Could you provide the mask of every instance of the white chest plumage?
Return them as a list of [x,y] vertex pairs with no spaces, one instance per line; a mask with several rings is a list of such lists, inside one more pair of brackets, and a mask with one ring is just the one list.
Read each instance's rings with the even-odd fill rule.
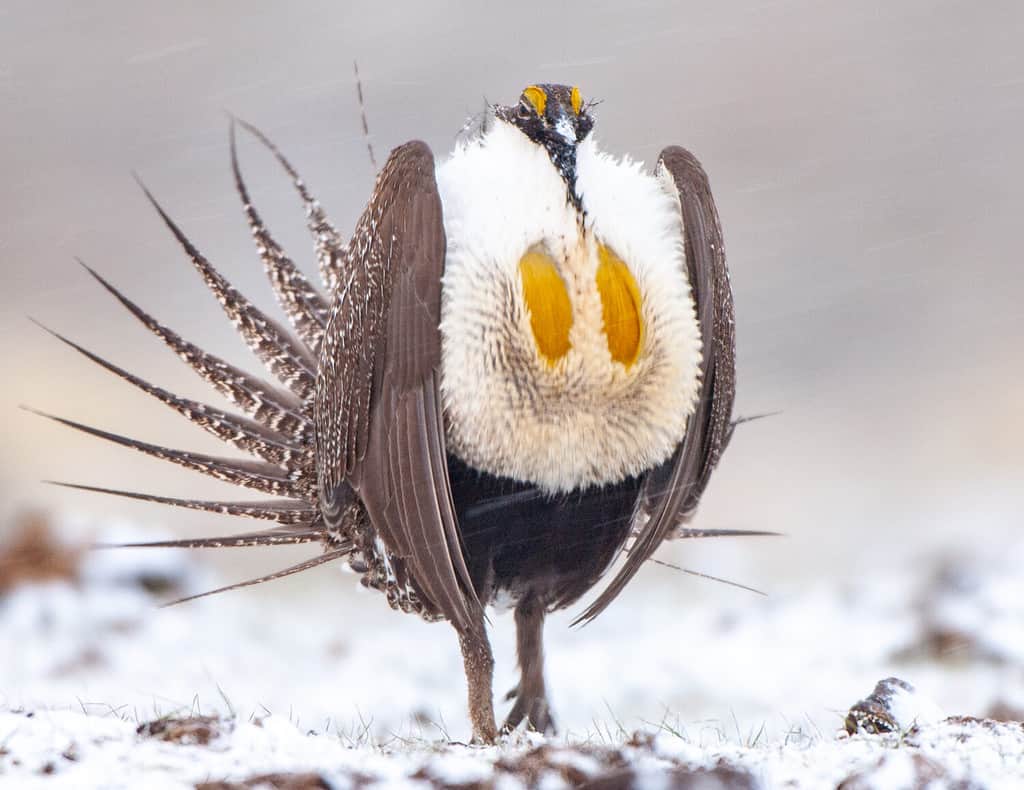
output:
[[[567,198],[566,185],[544,151],[515,128],[500,121],[481,138],[458,148],[436,171],[448,240],[442,298],[442,387],[449,450],[473,468],[537,485],[553,493],[612,483],[640,473],[666,460],[683,436],[699,386],[700,336],[683,260],[683,234],[676,194],[635,164],[602,154],[590,137],[578,146],[577,189],[584,210],[582,215]],[[544,356],[532,323],[519,262],[532,250],[541,250],[556,267],[571,310],[567,350],[553,360]],[[611,250],[627,266],[636,286],[641,333],[635,356],[625,365],[610,346],[598,277],[602,248]]]

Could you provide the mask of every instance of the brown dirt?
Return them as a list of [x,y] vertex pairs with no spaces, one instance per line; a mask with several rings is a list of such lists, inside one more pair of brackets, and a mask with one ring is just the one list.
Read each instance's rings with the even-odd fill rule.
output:
[[25,583],[62,579],[74,580],[77,576],[79,565],[82,555],[82,548],[66,546],[56,538],[47,519],[41,513],[29,512],[17,517],[9,537],[0,544],[0,596]]
[[330,790],[330,785],[318,773],[277,773],[258,775],[236,782],[223,781],[205,782],[196,785],[196,790]]
[[231,725],[214,716],[193,716],[180,718],[174,717],[166,717],[138,725],[136,732],[140,735],[184,745],[207,745],[226,731],[230,730]]

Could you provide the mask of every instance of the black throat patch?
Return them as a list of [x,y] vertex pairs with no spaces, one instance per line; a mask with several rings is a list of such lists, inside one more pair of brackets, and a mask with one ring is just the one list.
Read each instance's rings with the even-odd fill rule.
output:
[[542,83],[529,86],[523,92],[517,105],[496,107],[497,117],[515,126],[534,142],[546,150],[552,163],[566,184],[567,198],[581,212],[581,201],[576,189],[577,167],[577,147],[593,129],[593,121],[582,101],[578,89],[563,85]]

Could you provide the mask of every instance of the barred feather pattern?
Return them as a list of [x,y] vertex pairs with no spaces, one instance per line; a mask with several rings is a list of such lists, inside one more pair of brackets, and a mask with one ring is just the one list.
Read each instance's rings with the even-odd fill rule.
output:
[[355,501],[344,511],[343,518],[349,526],[346,533],[352,542],[353,547],[348,559],[349,568],[361,575],[360,582],[362,586],[383,593],[390,608],[394,610],[418,615],[427,622],[435,622],[444,619],[434,608],[426,605],[411,582],[405,564],[401,559],[389,555],[380,542],[369,521],[368,514],[360,502]]
[[359,221],[350,244],[350,255],[359,264],[344,272],[324,339],[315,402],[317,472],[321,512],[327,525],[344,518],[347,499],[354,489],[373,518],[373,541],[361,543],[366,585],[382,590],[392,608],[419,614],[429,620],[445,618],[464,629],[472,618],[470,607],[480,606],[462,556],[455,518],[440,500],[448,490],[444,454],[442,418],[438,402],[432,399],[440,357],[440,337],[436,330],[444,247],[441,203],[434,184],[434,158],[425,144],[415,140],[394,150],[377,179],[372,198]]
[[[382,330],[380,316],[354,295],[387,291],[388,268],[380,253],[382,246],[378,238],[378,223],[387,206],[386,199],[372,202],[361,218],[351,241],[351,252],[361,265],[347,272],[337,291],[321,354],[321,369],[317,385],[324,389],[324,401],[329,396],[341,401],[317,414],[318,423],[316,455],[321,498],[328,497],[356,467],[361,454],[365,452],[369,427],[369,404],[374,366],[372,350],[378,344],[362,338],[376,338]],[[349,382],[350,386],[326,389],[331,381]],[[347,421],[342,425],[335,420],[340,414]],[[354,330],[355,326],[362,328],[358,334]]]
[[302,178],[271,140],[257,128],[243,120],[237,120],[239,124],[265,146],[289,176],[304,205],[307,226],[314,240],[319,268],[324,287],[329,294],[336,294],[346,273],[351,267],[352,251],[349,244],[330,221],[318,201],[309,192]]
[[[268,501],[218,501],[183,498],[79,484],[55,483],[67,487],[175,507],[274,522],[273,528],[234,535],[159,541],[141,545],[204,548],[322,543],[324,554],[278,572],[224,587],[221,591],[279,578],[320,564],[349,556],[356,548],[352,537],[361,524],[365,535],[354,566],[365,567],[364,584],[384,590],[393,606],[407,611],[416,610],[415,594],[406,582],[397,587],[387,556],[375,550],[366,511],[355,495],[345,500],[343,516],[326,523],[318,504],[313,403],[318,360],[329,319],[338,310],[301,272],[273,237],[253,205],[239,165],[233,126],[230,141],[232,167],[237,191],[269,280],[295,334],[263,313],[233,287],[195,247],[144,186],[143,191],[248,345],[280,385],[253,375],[205,351],[156,320],[90,267],[81,265],[142,324],[245,415],[235,414],[176,394],[146,380],[53,331],[46,330],[80,354],[164,404],[229,445],[252,456],[254,460],[212,456],[146,442],[42,412],[37,413],[73,429],[201,473],[224,482],[275,497]],[[324,279],[330,290],[340,282],[341,263],[349,260],[349,247],[327,218],[294,169],[261,132],[244,125],[268,147],[289,174],[304,204]]]
[[286,470],[281,467],[263,462],[211,456],[204,454],[174,449],[137,440],[70,420],[39,412],[35,412],[40,416],[48,418],[73,429],[138,451],[149,456],[181,466],[231,484],[251,489],[274,496],[290,497],[309,497],[313,491],[312,481],[307,480],[300,470]]
[[[300,529],[309,531],[315,541],[323,538],[322,520],[314,506],[308,501],[292,499],[278,499],[252,502],[240,501],[235,502],[185,499],[87,485],[50,481],[52,485],[84,491],[92,492],[218,514],[273,521],[280,525],[280,529]],[[273,534],[280,535],[285,533],[275,529]]]
[[264,266],[281,306],[298,335],[315,357],[319,353],[321,342],[329,315],[329,305],[316,288],[310,284],[272,236],[253,205],[239,165],[234,124],[231,130],[231,162],[237,191],[242,202],[245,214]]
[[192,422],[228,444],[253,455],[269,463],[289,469],[297,468],[306,469],[313,464],[312,449],[289,441],[253,420],[230,414],[211,406],[177,396],[165,389],[154,385],[115,365],[59,334],[46,329],[55,337],[87,358],[167,405]]
[[189,240],[150,193],[143,187],[145,194],[168,228],[178,241],[249,347],[271,372],[298,397],[304,401],[312,395],[315,383],[316,361],[309,349],[296,340],[279,324],[267,316],[232,287]]
[[309,531],[300,533],[282,532],[268,530],[251,533],[218,537],[145,542],[132,544],[118,544],[110,548],[249,548],[272,546],[297,545],[322,541],[322,533]]
[[257,422],[286,438],[309,447],[313,440],[313,426],[307,405],[291,393],[256,377],[183,339],[180,335],[154,319],[91,268],[82,263],[92,276],[144,325],[167,345],[202,378],[215,388],[223,396]]

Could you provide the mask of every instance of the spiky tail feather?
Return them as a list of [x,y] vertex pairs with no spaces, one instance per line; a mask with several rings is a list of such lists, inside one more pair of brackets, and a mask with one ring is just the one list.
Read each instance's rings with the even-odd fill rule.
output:
[[151,383],[45,327],[57,339],[100,366],[158,400],[229,445],[252,456],[255,460],[222,458],[160,446],[41,412],[34,412],[66,426],[230,483],[281,498],[262,502],[239,502],[187,499],[69,483],[57,485],[194,510],[274,521],[277,527],[230,536],[158,541],[123,545],[197,548],[259,546],[322,542],[323,554],[282,570],[183,600],[270,581],[347,556],[353,548],[347,536],[329,533],[318,511],[311,398],[314,390],[319,348],[329,313],[330,297],[348,259],[348,245],[330,222],[293,167],[263,133],[246,123],[240,124],[266,146],[288,174],[302,199],[328,296],[310,283],[278,244],[253,205],[238,162],[234,120],[230,134],[231,169],[242,207],[273,289],[295,333],[270,318],[235,289],[202,254],[143,185],[142,190],[245,341],[279,385],[251,375],[192,344],[148,314],[89,266],[82,266],[135,317],[246,416],[241,416],[180,396]]
[[350,545],[346,547],[327,551],[320,555],[276,572],[186,597],[164,604],[163,608],[180,604],[221,593],[274,580],[305,571],[326,563],[345,557],[351,549]]
[[276,159],[289,176],[304,206],[309,230],[313,237],[316,249],[321,277],[329,294],[334,294],[342,280],[343,273],[349,264],[349,245],[328,218],[319,203],[309,192],[303,180],[277,147],[256,127],[240,119],[236,119],[238,123],[264,145]]

